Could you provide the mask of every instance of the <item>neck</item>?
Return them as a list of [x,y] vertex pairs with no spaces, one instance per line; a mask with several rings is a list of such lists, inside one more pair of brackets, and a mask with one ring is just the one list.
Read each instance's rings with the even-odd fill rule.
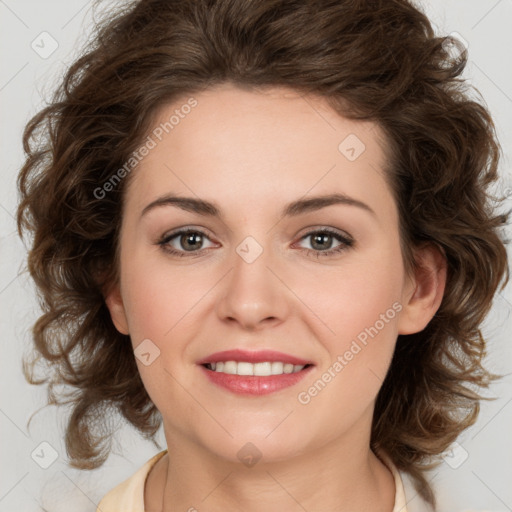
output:
[[395,483],[390,471],[369,448],[337,442],[329,443],[318,449],[281,461],[264,462],[264,457],[251,467],[208,453],[184,439],[179,440],[173,435],[175,442],[169,445],[169,453],[164,456],[165,471],[162,470],[161,489],[156,491],[163,506],[157,510],[164,512],[175,512],[176,510],[210,512],[221,510],[228,512],[243,510],[249,512],[276,512],[284,510],[301,512],[315,510],[334,510],[341,512],[370,510],[374,512],[393,512],[395,496]]

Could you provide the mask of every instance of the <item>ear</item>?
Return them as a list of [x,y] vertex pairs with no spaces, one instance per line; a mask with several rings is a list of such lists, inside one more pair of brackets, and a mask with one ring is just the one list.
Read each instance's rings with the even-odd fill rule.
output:
[[417,266],[413,271],[414,275],[408,278],[408,285],[404,287],[403,306],[398,324],[398,334],[411,334],[419,332],[425,328],[437,311],[441,303],[444,293],[447,275],[447,263],[444,251],[432,244],[427,244],[415,250]]
[[104,295],[106,304],[109,310],[113,322],[117,330],[121,333],[127,335],[129,334],[128,324],[124,305],[119,284],[110,285]]

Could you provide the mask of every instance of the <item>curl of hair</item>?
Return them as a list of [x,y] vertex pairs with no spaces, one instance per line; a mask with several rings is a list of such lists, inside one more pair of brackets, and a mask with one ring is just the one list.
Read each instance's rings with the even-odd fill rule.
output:
[[[434,505],[436,499],[422,472],[433,465],[426,463],[446,449],[464,429],[476,422],[481,397],[474,389],[487,386],[495,376],[483,368],[486,345],[479,329],[501,280],[508,281],[507,255],[497,229],[507,222],[507,215],[494,215],[488,186],[498,178],[499,147],[492,119],[484,106],[471,98],[461,76],[468,54],[451,60],[444,37],[436,36],[425,13],[407,0],[144,0],[130,4],[104,18],[86,52],[71,66],[51,102],[28,122],[22,140],[27,157],[18,177],[19,202],[17,219],[20,236],[27,230],[33,236],[26,267],[36,283],[42,313],[32,328],[36,359],[23,362],[26,379],[33,384],[48,383],[49,404],[73,404],[64,442],[73,467],[91,469],[102,465],[110,453],[112,433],[104,410],[116,411],[152,441],[162,421],[140,378],[129,338],[116,330],[104,301],[104,290],[118,279],[118,239],[124,192],[130,181],[130,174],[104,194],[97,191],[125,164],[147,134],[159,107],[226,81],[247,88],[282,86],[324,98],[344,117],[376,121],[385,132],[388,152],[386,173],[399,209],[402,250],[408,271],[417,266],[412,248],[433,242],[447,258],[448,278],[442,305],[425,330],[413,335],[399,336],[391,366],[377,398],[371,437],[372,446],[384,450],[399,468],[411,474],[421,496]],[[40,360],[53,370],[52,376],[37,381],[32,370]],[[70,386],[74,392],[55,394],[55,385]]]

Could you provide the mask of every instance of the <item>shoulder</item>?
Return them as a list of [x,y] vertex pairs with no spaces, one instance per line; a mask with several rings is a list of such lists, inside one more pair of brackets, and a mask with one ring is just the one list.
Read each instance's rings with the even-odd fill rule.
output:
[[399,470],[388,455],[382,451],[375,451],[375,453],[379,458],[388,468],[392,474],[395,482],[395,504],[392,512],[434,512],[434,509],[418,495],[414,488],[412,481],[408,473]]
[[415,489],[412,479],[408,473],[401,471],[397,471],[400,478],[403,491],[404,501],[407,505],[407,509],[397,509],[397,512],[434,512],[434,510],[430,504],[424,501]]
[[107,493],[98,504],[96,512],[144,512],[144,488],[146,479],[151,469],[161,457],[167,453],[166,449],[151,458],[132,475]]

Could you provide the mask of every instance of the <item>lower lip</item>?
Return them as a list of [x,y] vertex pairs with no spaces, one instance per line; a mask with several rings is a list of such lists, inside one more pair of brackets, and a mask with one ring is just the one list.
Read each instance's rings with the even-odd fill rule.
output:
[[212,371],[201,365],[201,369],[205,372],[210,381],[217,385],[237,394],[250,395],[264,395],[276,392],[288,387],[295,385],[305,377],[314,366],[310,366],[300,371],[295,373],[266,376],[243,376]]

